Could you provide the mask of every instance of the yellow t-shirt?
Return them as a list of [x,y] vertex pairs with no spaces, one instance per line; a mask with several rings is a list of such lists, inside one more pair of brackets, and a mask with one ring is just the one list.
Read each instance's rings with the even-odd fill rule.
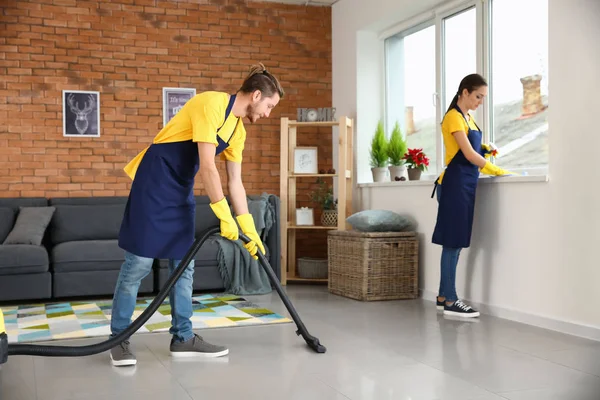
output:
[[[445,159],[444,157],[445,166],[447,166],[460,149],[460,148],[452,132],[463,131],[468,137],[469,129],[479,130],[474,120],[473,116],[469,114],[469,121],[468,125],[463,115],[457,109],[451,109],[445,116],[442,123],[442,132],[445,149]],[[443,171],[438,180],[438,183],[442,183],[443,176],[445,171]]]
[[[181,109],[154,138],[153,144],[188,141],[213,143],[216,147],[218,144],[217,135],[225,142],[229,141],[229,145],[221,155],[221,159],[241,163],[246,136],[246,132],[242,120],[230,113],[226,121],[224,119],[229,100],[229,94],[223,92],[207,91],[196,95],[187,102]],[[124,169],[129,177],[133,180],[138,167],[148,148],[146,146]]]

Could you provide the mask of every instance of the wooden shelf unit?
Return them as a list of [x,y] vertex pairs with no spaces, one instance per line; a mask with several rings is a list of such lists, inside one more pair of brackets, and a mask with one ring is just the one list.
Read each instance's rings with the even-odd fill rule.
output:
[[[280,190],[281,210],[281,279],[283,286],[288,282],[301,282],[326,283],[329,279],[307,279],[298,277],[296,271],[296,231],[301,230],[346,230],[346,218],[352,213],[353,141],[353,120],[343,115],[338,121],[318,122],[299,122],[285,117],[281,118]],[[304,127],[327,127],[338,128],[338,160],[335,174],[293,174],[294,150],[297,146],[297,131]],[[296,179],[307,177],[326,177],[336,179],[334,194],[338,200],[337,210],[338,216],[336,226],[315,226],[296,225]],[[332,137],[324,137],[328,140]]]

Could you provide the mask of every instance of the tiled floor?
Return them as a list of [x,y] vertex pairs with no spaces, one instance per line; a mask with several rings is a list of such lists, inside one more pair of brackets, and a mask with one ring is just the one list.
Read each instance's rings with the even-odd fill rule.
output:
[[[12,357],[0,370],[0,400],[98,400],[102,399],[151,400],[193,400],[211,399],[284,400],[291,399],[314,400],[434,400],[600,400],[600,343],[485,316],[476,321],[463,321],[445,318],[435,310],[435,304],[424,300],[365,303],[330,295],[324,286],[288,286],[290,296],[307,327],[329,350],[324,354],[313,353],[295,333],[295,324],[273,326],[204,330],[200,333],[210,341],[227,344],[231,349],[228,357],[210,360],[172,360],[168,354],[169,335],[165,334],[146,334],[134,336],[132,342],[139,361],[135,368],[113,368],[106,353],[79,359],[66,358]],[[277,294],[245,297],[281,313],[286,311]],[[71,342],[77,345],[96,340]]]

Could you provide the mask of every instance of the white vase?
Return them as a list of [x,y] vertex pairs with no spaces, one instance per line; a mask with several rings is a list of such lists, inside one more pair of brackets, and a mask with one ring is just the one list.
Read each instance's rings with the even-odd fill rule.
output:
[[394,166],[392,165],[388,167],[390,175],[390,180],[394,182],[396,177],[398,177],[399,178],[405,176],[406,169],[405,165],[398,166]]
[[387,172],[387,168],[383,167],[377,167],[375,168],[371,168],[372,173],[374,182],[384,182],[386,177]]

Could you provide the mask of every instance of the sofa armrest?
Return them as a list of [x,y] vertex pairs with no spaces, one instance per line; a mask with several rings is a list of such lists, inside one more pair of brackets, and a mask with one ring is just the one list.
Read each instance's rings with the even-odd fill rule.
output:
[[281,235],[280,228],[281,230],[280,211],[280,198],[274,195],[269,197],[269,202],[274,207],[275,217],[274,223],[265,241],[266,245],[269,249],[269,258],[268,260],[276,276],[281,280]]

